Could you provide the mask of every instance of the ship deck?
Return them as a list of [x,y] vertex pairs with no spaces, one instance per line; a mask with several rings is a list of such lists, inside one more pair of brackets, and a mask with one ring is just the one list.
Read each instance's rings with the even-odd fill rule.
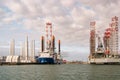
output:
[[120,64],[120,58],[93,58],[89,60],[89,63],[92,64]]

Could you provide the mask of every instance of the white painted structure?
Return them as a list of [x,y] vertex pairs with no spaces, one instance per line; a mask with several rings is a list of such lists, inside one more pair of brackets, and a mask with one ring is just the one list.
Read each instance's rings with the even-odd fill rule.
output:
[[20,62],[20,56],[13,56],[12,58],[12,62],[16,63]]
[[7,56],[6,61],[7,62],[12,62],[12,57],[14,56]]
[[6,61],[7,62],[13,63],[17,63],[20,62],[20,56],[7,56]]
[[11,56],[15,55],[15,40],[13,39],[10,43],[10,54]]
[[120,65],[120,57],[119,59],[117,58],[93,58],[95,59],[91,59],[89,62],[89,63],[94,64],[105,64],[108,63],[106,64],[112,63],[110,64],[115,63],[119,63]]
[[32,40],[31,43],[31,61],[33,61],[34,63],[35,59],[35,40]]
[[28,49],[29,51],[28,46],[28,37],[27,35],[25,42],[25,59],[27,62],[28,58]]

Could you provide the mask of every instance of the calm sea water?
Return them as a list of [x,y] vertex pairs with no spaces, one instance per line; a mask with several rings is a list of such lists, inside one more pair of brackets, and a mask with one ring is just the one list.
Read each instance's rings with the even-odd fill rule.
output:
[[0,80],[120,80],[120,65],[91,65],[75,64],[65,64],[63,65],[28,65],[12,66],[0,66]]

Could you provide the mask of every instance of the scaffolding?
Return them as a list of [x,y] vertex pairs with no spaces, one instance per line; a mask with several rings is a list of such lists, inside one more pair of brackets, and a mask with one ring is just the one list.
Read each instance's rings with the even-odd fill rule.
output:
[[119,39],[118,34],[118,16],[117,18],[116,16],[112,18],[112,22],[110,26],[111,28],[111,32],[110,41],[109,46],[110,44],[110,50],[111,48],[110,54],[114,55],[118,55],[118,48],[119,50],[118,46],[119,42],[118,44],[118,37]]
[[107,55],[114,56],[118,55],[118,52],[119,47],[118,43],[119,45],[118,39],[119,41],[118,37],[119,39],[118,35],[119,37],[118,32],[118,17],[114,16],[116,17],[113,17],[109,26],[106,30],[105,30],[103,39],[105,51],[106,56]]
[[95,34],[96,34],[95,25],[97,23],[94,22],[90,22],[90,55],[92,58],[95,53],[95,47],[96,43]]
[[50,22],[46,23],[46,36],[47,42],[46,40],[47,46],[47,50],[50,48],[51,44],[52,32],[52,23],[48,23]]

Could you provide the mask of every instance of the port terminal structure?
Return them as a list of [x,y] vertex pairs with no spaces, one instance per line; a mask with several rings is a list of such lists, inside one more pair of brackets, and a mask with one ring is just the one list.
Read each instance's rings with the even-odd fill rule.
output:
[[109,25],[109,26],[105,31],[103,34],[103,37],[99,36],[102,34],[97,33],[96,28],[96,22],[94,21],[95,22],[90,22],[90,48],[89,63],[92,64],[120,64],[120,55],[118,51],[120,50],[118,50],[119,48],[119,34],[118,21],[118,17],[114,16],[116,17],[112,17],[111,22]]
[[[19,55],[15,55],[15,40],[13,39],[11,40],[10,45],[9,55],[7,56],[0,56],[0,64],[3,65],[24,65],[28,64],[26,65],[33,64],[60,64],[62,63],[61,50],[61,42],[62,41],[58,40],[58,52],[56,52],[55,39],[55,37],[52,32],[52,23],[48,22],[47,24],[46,22],[46,42],[45,43],[45,41],[45,37],[43,35],[40,40],[41,40],[41,49],[39,53],[38,51],[38,55],[35,55],[35,40],[31,40],[30,46],[29,43],[28,36],[26,36],[25,42],[22,43],[21,46],[20,54]],[[46,48],[45,49],[45,44],[46,43]],[[30,53],[32,54],[29,54]]]

